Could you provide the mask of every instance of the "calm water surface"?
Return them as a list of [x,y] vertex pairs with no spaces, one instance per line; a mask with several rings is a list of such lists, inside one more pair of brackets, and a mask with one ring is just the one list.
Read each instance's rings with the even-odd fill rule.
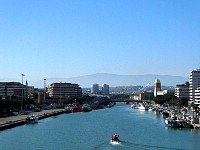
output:
[[[136,109],[131,109],[130,105],[118,104],[110,109],[94,110],[87,113],[79,113],[65,114],[41,120],[40,120],[38,124],[30,125],[25,125],[0,132],[0,150],[80,150],[127,150],[168,150],[196,150],[200,149],[200,131],[191,129],[174,129],[165,127],[163,119],[161,115],[157,115],[153,112],[142,112]],[[110,142],[111,134],[118,133],[122,142],[117,145],[112,145]]]

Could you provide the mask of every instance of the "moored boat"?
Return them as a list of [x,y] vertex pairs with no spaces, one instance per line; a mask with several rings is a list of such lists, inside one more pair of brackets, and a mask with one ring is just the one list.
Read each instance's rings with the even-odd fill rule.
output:
[[68,106],[65,106],[65,112],[67,113],[71,113],[72,111],[72,109],[70,105],[66,105]]
[[82,109],[82,111],[87,112],[92,111],[92,109],[89,104],[83,104]]
[[165,124],[167,127],[180,128],[193,128],[193,126],[189,120],[186,120],[174,118],[166,118],[165,120]]
[[142,104],[139,104],[141,105],[137,108],[141,111],[147,111],[149,109]]
[[27,123],[38,123],[38,116],[34,114],[29,115],[26,119]]
[[164,122],[167,127],[171,127],[172,125],[173,119],[171,118],[166,118]]

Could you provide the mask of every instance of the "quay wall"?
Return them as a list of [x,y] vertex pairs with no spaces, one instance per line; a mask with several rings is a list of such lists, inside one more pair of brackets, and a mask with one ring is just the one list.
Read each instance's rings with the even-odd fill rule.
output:
[[[19,126],[23,125],[27,123],[26,120],[26,119],[28,115],[19,115],[17,116],[8,117],[4,118],[0,118],[0,131],[7,129],[8,129]],[[64,109],[56,109],[52,110],[44,110],[40,112],[34,112],[34,114],[36,114],[38,116],[39,120],[53,116],[60,115],[58,114],[63,114],[65,112]]]

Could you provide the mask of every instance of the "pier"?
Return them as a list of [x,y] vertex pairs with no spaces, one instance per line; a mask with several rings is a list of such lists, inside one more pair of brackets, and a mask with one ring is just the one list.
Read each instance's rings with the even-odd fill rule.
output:
[[[0,131],[7,129],[8,129],[19,126],[23,125],[27,123],[26,120],[26,119],[28,115],[18,115],[16,116],[8,117],[4,118],[0,118]],[[60,115],[58,114],[63,114],[65,112],[64,109],[54,109],[52,110],[44,110],[40,112],[33,112],[34,114],[38,116],[39,120],[53,116]]]

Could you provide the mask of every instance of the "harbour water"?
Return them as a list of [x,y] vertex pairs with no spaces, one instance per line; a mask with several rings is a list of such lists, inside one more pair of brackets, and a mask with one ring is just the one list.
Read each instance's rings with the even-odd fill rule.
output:
[[[38,124],[29,124],[6,130],[0,132],[0,150],[80,150],[122,150],[120,149],[129,150],[137,149],[140,150],[179,150],[198,150],[200,146],[200,131],[193,129],[177,129],[165,127],[162,116],[153,112],[144,111],[140,111],[136,109],[132,109],[130,105],[122,104],[118,104],[111,108],[98,110],[94,110],[90,112],[82,112],[78,113],[64,114],[44,119],[39,121]],[[119,134],[122,141],[120,144],[114,145],[110,144],[110,139],[113,133]]]

